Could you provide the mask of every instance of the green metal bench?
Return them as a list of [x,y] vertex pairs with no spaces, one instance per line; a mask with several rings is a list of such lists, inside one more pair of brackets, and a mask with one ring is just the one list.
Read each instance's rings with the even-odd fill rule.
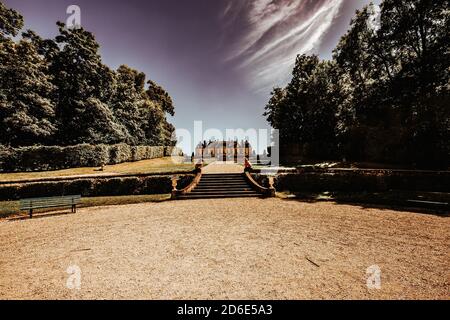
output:
[[54,208],[71,207],[72,213],[76,213],[76,207],[79,203],[81,199],[81,195],[71,195],[67,196],[49,197],[42,198],[38,198],[20,199],[20,211],[29,211],[30,218],[32,218],[34,209]]

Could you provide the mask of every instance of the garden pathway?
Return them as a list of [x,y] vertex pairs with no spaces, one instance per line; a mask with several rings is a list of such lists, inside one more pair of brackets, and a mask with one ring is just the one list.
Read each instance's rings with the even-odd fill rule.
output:
[[[447,299],[450,288],[448,264],[448,236],[450,232],[450,222],[448,218],[402,211],[336,204],[327,202],[309,203],[292,200],[248,198],[232,199],[170,201],[154,203],[86,208],[80,208],[76,214],[47,214],[32,220],[0,221],[0,299],[264,299]],[[381,290],[367,289],[367,269],[375,265],[381,268]],[[70,266],[80,270],[80,290],[69,290],[67,285],[73,277],[67,271]]]
[[242,165],[231,162],[217,161],[210,164],[203,169],[203,174],[213,174],[238,173],[243,173],[244,169]]

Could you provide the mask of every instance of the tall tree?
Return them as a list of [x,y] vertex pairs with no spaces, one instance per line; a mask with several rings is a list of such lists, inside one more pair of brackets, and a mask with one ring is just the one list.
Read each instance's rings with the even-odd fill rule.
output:
[[175,129],[172,125],[168,123],[166,116],[166,112],[172,116],[175,114],[173,101],[165,89],[153,81],[149,79],[146,94],[148,100],[147,107],[144,111],[144,117],[149,120],[146,124],[146,131],[147,139],[149,139],[151,144],[162,145],[171,145],[174,143],[172,136]]
[[450,4],[448,0],[431,0],[399,1],[385,0],[381,7],[381,27],[378,35],[387,44],[385,48],[397,48],[393,53],[399,67],[390,86],[389,96],[393,98],[392,104],[400,107],[406,113],[405,122],[408,126],[408,152],[411,157],[418,165],[425,166],[435,165],[442,166],[450,163],[450,148],[448,142],[450,138],[450,109],[449,88],[450,52],[449,48],[450,32]]
[[[292,81],[283,89],[275,89],[266,108],[267,119],[275,128],[279,128],[282,140],[294,143],[321,145],[320,141],[328,141],[338,146],[338,152],[333,152],[336,158],[341,157],[356,161],[386,162],[425,167],[448,167],[450,163],[450,107],[449,90],[450,51],[448,46],[450,33],[449,0],[384,0],[379,9],[372,4],[356,12],[348,31],[341,39],[333,54],[333,62],[318,61],[317,57],[299,56],[293,71]],[[331,129],[334,124],[336,137]]]
[[59,34],[55,39],[43,39],[32,30],[26,30],[19,41],[13,41],[23,26],[23,19],[21,15],[0,3],[0,144],[10,145],[55,144],[68,145],[81,143],[102,144],[119,143],[157,145],[172,144],[172,134],[175,128],[167,122],[166,113],[174,116],[174,107],[172,99],[164,89],[153,81],[148,82],[148,89],[145,88],[145,74],[122,65],[115,73],[102,63],[98,50],[99,46],[92,34],[83,29],[67,29],[63,23],[58,22]]
[[13,42],[10,37],[15,36],[23,25],[23,21],[20,15],[11,9],[7,9],[0,2],[0,143],[15,146],[39,144],[44,144],[49,142],[56,131],[54,105],[51,99],[54,87],[49,80],[46,61],[38,53],[37,49],[33,43],[24,39],[17,43]]
[[90,143],[104,143],[111,144],[124,141],[126,136],[124,129],[117,121],[108,105],[114,90],[114,73],[102,63],[98,52],[99,46],[92,34],[82,29],[66,29],[64,23],[58,23],[60,34],[56,37],[56,41],[61,48],[57,53],[51,66],[51,71],[54,76],[54,84],[58,87],[57,98],[57,116],[59,121],[60,137],[60,143],[65,144]]
[[145,125],[145,120],[142,116],[142,108],[145,108],[146,102],[145,91],[144,87],[145,83],[145,74],[132,69],[124,65],[119,67],[115,74],[116,82],[115,91],[111,98],[110,105],[117,120],[124,128],[125,134],[126,132],[125,142],[131,145],[138,145],[146,142],[146,137],[144,129]]
[[175,108],[172,99],[164,88],[159,85],[155,82],[151,80],[147,81],[149,88],[148,86],[147,94],[150,99],[158,104],[163,111],[173,116],[175,115]]
[[346,155],[355,160],[366,160],[396,162],[411,162],[422,166],[439,165],[440,160],[448,161],[448,151],[443,149],[443,138],[448,135],[448,110],[443,102],[448,99],[448,94],[440,90],[441,99],[437,95],[436,88],[443,88],[442,84],[448,81],[448,72],[445,64],[448,39],[448,1],[430,1],[426,0],[404,1],[385,0],[381,6],[379,28],[373,28],[373,24],[369,23],[376,11],[372,5],[358,11],[347,34],[342,38],[334,53],[335,58],[345,80],[343,104],[340,105],[338,135]]
[[16,11],[12,9],[7,8],[4,4],[0,2],[0,41],[4,41],[12,36],[12,37],[16,36],[24,24],[23,17]]
[[322,62],[315,56],[301,55],[297,57],[291,81],[285,89],[275,88],[266,109],[265,115],[273,127],[280,130],[281,144],[297,143],[303,146],[304,157],[313,158],[329,158],[334,156],[336,118],[337,104],[335,97],[335,85],[333,81],[336,77],[335,67],[334,63],[326,61]]

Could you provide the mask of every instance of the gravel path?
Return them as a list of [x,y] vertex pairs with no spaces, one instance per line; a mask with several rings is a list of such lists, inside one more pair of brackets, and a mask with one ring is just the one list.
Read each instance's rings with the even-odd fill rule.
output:
[[215,161],[207,166],[202,170],[203,174],[207,174],[228,173],[242,173],[244,172],[244,168],[242,165],[236,164],[231,161],[227,162],[219,161]]
[[[256,199],[182,201],[80,209],[77,214],[47,216],[30,220],[0,222],[0,299],[7,299],[204,299],[351,299],[392,299],[448,299],[450,290],[449,257],[450,218],[326,203],[313,204],[277,199]],[[366,269],[377,264],[381,269],[381,290],[368,290]],[[81,290],[70,290],[65,286],[69,276],[66,270],[71,265],[79,266],[81,273]]]

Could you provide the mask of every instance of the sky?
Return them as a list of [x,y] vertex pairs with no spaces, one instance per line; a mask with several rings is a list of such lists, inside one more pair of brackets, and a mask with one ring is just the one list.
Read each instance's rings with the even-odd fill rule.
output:
[[[225,129],[257,129],[270,129],[263,115],[272,87],[285,85],[289,80],[296,54],[317,54],[323,59],[330,59],[334,48],[342,35],[346,32],[354,12],[370,2],[369,0],[129,0],[1,0],[5,5],[18,11],[25,17],[25,26],[48,38],[53,38],[57,33],[56,21],[66,21],[69,16],[66,12],[68,6],[75,4],[81,8],[81,26],[93,33],[100,45],[103,62],[114,69],[124,64],[142,71],[151,79],[162,85],[173,98],[176,109],[176,116],[170,119],[177,129],[185,129],[192,133],[191,141],[185,140],[182,145],[186,152],[190,152],[190,146],[197,142],[193,132],[195,121],[202,121],[202,132],[214,128],[222,131],[225,136]],[[205,139],[219,135],[206,133]],[[245,136],[238,135],[239,140]]]

